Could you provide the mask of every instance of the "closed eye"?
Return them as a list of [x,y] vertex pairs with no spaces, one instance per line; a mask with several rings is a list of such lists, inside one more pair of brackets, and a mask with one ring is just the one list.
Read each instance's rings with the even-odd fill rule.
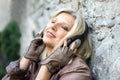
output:
[[54,19],[53,21],[52,19],[51,23],[55,23]]
[[62,26],[62,30],[63,29],[66,31],[68,31],[68,27],[66,26]]
[[52,19],[51,22],[51,23],[55,23],[56,21],[56,19]]

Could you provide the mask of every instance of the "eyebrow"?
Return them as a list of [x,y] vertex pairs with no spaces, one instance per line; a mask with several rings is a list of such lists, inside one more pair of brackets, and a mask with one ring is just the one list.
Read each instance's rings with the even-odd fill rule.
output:
[[[65,20],[61,18],[60,18],[67,27],[71,27],[68,23],[69,22],[65,22],[67,21]],[[68,29],[69,29],[70,28],[68,28]]]

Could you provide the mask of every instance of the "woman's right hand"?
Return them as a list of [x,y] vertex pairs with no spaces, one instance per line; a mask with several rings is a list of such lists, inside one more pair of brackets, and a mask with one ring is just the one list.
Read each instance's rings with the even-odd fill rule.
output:
[[34,40],[32,40],[28,49],[25,55],[20,61],[20,67],[19,65],[20,69],[22,69],[27,70],[29,67],[31,63],[31,61],[37,61],[35,62],[39,61],[39,57],[43,51],[45,47],[45,45],[42,40],[42,31],[40,32],[36,35]]
[[38,33],[34,39],[35,40],[32,40],[28,49],[24,57],[31,60],[32,61],[39,61],[39,57],[41,53],[42,53],[45,47],[45,45],[42,39],[42,31],[39,33]]

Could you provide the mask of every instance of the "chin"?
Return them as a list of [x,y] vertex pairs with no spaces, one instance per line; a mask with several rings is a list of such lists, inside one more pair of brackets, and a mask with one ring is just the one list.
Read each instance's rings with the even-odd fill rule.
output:
[[54,47],[54,45],[53,41],[46,39],[43,38],[43,42],[47,45],[46,46],[50,47]]

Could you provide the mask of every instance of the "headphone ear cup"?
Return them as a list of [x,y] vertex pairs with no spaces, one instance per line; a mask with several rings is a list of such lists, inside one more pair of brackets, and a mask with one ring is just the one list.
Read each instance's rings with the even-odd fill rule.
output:
[[[71,44],[72,43],[77,40],[77,43],[80,43],[77,45],[81,44],[83,42],[79,39],[81,39],[81,35],[77,35],[73,37],[68,39],[67,46],[69,47]],[[79,47],[80,46],[78,46],[78,47]]]

